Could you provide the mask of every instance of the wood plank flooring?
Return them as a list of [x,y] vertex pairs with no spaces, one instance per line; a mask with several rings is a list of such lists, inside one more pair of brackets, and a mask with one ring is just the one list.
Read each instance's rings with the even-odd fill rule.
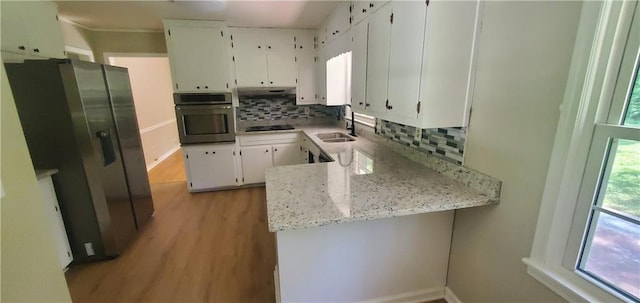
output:
[[266,221],[265,187],[192,194],[188,193],[184,182],[152,184],[152,191],[156,210],[153,218],[136,240],[121,256],[114,260],[74,266],[66,274],[73,302],[275,302],[273,272],[276,261],[274,235],[268,232]]
[[149,178],[149,182],[152,184],[156,183],[179,182],[187,182],[186,174],[184,166],[184,161],[183,154],[181,149],[179,149],[166,159],[160,163],[155,167],[148,172]]

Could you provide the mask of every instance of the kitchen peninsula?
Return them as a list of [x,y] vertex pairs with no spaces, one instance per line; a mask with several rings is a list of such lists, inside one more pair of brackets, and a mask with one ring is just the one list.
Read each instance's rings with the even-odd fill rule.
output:
[[302,127],[302,133],[335,161],[326,163],[274,167],[266,172],[268,222],[270,231],[276,232],[278,256],[278,263],[275,274],[276,288],[281,302],[321,301],[426,301],[443,296],[448,262],[454,210],[498,203],[501,184],[499,180],[410,149],[365,131],[354,141],[341,143],[325,143],[316,134],[345,130],[328,127]]

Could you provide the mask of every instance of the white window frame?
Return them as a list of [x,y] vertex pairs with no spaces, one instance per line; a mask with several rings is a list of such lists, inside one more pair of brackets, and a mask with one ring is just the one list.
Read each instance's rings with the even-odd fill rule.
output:
[[619,108],[617,104],[613,104],[616,80],[620,74],[623,57],[633,18],[640,19],[636,10],[637,1],[602,1],[594,2],[584,1],[564,99],[560,109],[560,116],[535,234],[530,257],[522,259],[528,266],[527,272],[536,279],[566,299],[571,302],[632,302],[628,299],[605,291],[605,287],[562,265],[569,250],[575,250],[576,241],[571,236],[572,219],[579,208],[586,206],[577,203],[596,125],[608,122],[610,110]]

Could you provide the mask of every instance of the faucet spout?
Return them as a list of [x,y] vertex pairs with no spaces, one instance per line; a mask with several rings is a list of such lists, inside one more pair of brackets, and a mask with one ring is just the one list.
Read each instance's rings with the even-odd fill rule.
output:
[[354,112],[352,108],[351,104],[345,104],[345,108],[348,106],[351,110],[351,127],[347,127],[346,130],[350,130],[350,135],[354,137],[356,137],[357,136],[355,130],[355,125]]

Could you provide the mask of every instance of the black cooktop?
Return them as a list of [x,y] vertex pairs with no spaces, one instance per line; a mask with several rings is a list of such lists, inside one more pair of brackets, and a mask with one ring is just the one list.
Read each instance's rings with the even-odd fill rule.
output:
[[283,130],[287,130],[296,129],[291,125],[285,124],[287,125],[280,125],[260,126],[252,126],[247,128],[246,131],[247,132],[269,131]]

